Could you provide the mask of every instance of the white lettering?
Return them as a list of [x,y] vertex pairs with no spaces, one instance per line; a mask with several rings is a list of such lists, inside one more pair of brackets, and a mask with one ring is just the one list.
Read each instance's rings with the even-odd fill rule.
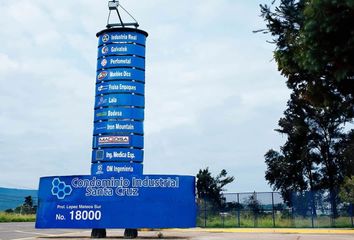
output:
[[108,116],[111,117],[119,117],[123,116],[123,113],[120,111],[112,111],[108,110]]
[[131,77],[131,73],[127,71],[117,71],[113,72],[109,72],[109,77]]
[[130,58],[127,58],[123,59],[110,59],[110,64],[131,64],[131,60]]
[[137,35],[135,34],[136,35],[128,34],[117,34],[115,35],[111,35],[111,40],[115,41],[116,40],[135,40],[136,42],[137,38]]
[[135,86],[123,84],[109,84],[108,86],[109,90],[121,90],[134,91],[138,88]]
[[109,103],[117,103],[118,101],[118,99],[113,97],[114,98],[109,97],[108,102]]
[[122,124],[124,125],[120,124],[116,123],[117,124],[107,124],[107,130],[134,130],[134,125],[130,124]]
[[128,50],[128,48],[124,46],[125,47],[111,47],[111,51],[112,53],[117,52],[127,52]]

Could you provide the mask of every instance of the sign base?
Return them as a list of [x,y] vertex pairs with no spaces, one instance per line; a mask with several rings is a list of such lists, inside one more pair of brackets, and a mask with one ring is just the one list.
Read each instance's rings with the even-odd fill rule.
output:
[[76,176],[44,177],[40,179],[36,228],[86,228],[90,229],[95,228],[190,228],[196,226],[195,178],[191,176],[165,175],[142,175],[118,174],[113,176],[106,175],[102,176],[98,175]]

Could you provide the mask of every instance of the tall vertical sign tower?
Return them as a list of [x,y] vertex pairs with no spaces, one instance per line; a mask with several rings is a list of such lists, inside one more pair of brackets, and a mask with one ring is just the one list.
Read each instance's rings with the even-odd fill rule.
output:
[[88,228],[92,229],[117,228],[135,229],[140,228],[179,228],[196,227],[195,176],[161,175],[143,175],[144,132],[143,127],[145,103],[145,49],[147,33],[137,28],[137,23],[123,24],[118,10],[119,2],[111,1],[109,7],[110,11],[117,10],[121,24],[108,24],[106,29],[97,33],[98,41],[98,47],[93,137],[92,150],[91,175],[41,177],[39,186],[36,228]]
[[147,33],[141,30],[126,27],[124,28],[112,28],[104,30],[98,33],[98,50],[95,105],[94,118],[94,129],[92,163],[92,174],[104,174],[125,172],[138,174],[142,174],[143,150],[144,146],[143,129],[144,111],[145,105],[144,101],[145,79],[145,45]]

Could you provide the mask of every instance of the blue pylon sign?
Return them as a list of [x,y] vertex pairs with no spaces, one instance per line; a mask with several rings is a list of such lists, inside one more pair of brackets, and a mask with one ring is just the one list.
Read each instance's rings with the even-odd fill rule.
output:
[[147,32],[135,28],[115,27],[106,29],[98,33],[98,47],[95,101],[91,167],[91,175],[42,177],[39,184],[38,207],[36,223],[36,228],[177,228],[196,227],[195,177],[191,176],[165,175],[143,175],[144,149],[144,132],[145,90],[145,51]]

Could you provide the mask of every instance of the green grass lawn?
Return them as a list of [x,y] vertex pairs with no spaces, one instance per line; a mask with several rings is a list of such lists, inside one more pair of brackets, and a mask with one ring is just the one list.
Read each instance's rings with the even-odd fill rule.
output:
[[[273,222],[272,215],[263,215],[256,218],[251,214],[247,214],[241,213],[239,217],[240,221],[238,221],[238,217],[237,213],[232,213],[234,214],[229,214],[223,217],[219,215],[213,214],[207,214],[206,223],[206,227],[213,228],[223,228],[221,227],[231,228],[235,227],[252,228],[256,227],[263,228],[273,228]],[[312,227],[312,222],[311,218],[295,217],[293,220],[289,217],[285,217],[281,215],[275,215],[275,227],[282,228],[308,228]],[[35,222],[35,214],[22,214],[8,213],[0,212],[0,222]],[[314,227],[319,228],[327,228],[332,227],[330,219],[328,216],[319,216],[316,218],[314,218]],[[351,217],[337,217],[334,222],[334,227],[343,228],[351,228]],[[204,227],[204,214],[199,214],[197,221],[197,226]]]
[[35,214],[27,214],[29,215],[18,214],[10,213],[0,212],[0,222],[34,222],[35,220]]
[[[206,223],[206,227],[215,228],[220,228],[224,227],[228,228],[235,227],[252,228],[256,227],[261,228],[273,228],[273,219],[271,214],[258,216],[256,219],[252,214],[247,214],[241,213],[238,219],[237,213],[233,213],[225,216],[207,214]],[[300,217],[296,217],[293,219],[288,216],[275,215],[275,227],[282,228],[312,228],[312,221],[311,217],[306,218]],[[336,218],[333,226],[331,222],[330,217],[326,216],[318,216],[313,219],[313,224],[315,228],[328,228],[332,227],[345,228],[352,228],[351,219],[350,217],[340,217]],[[205,227],[205,221],[203,213],[198,216],[197,222],[197,226],[201,227]]]

